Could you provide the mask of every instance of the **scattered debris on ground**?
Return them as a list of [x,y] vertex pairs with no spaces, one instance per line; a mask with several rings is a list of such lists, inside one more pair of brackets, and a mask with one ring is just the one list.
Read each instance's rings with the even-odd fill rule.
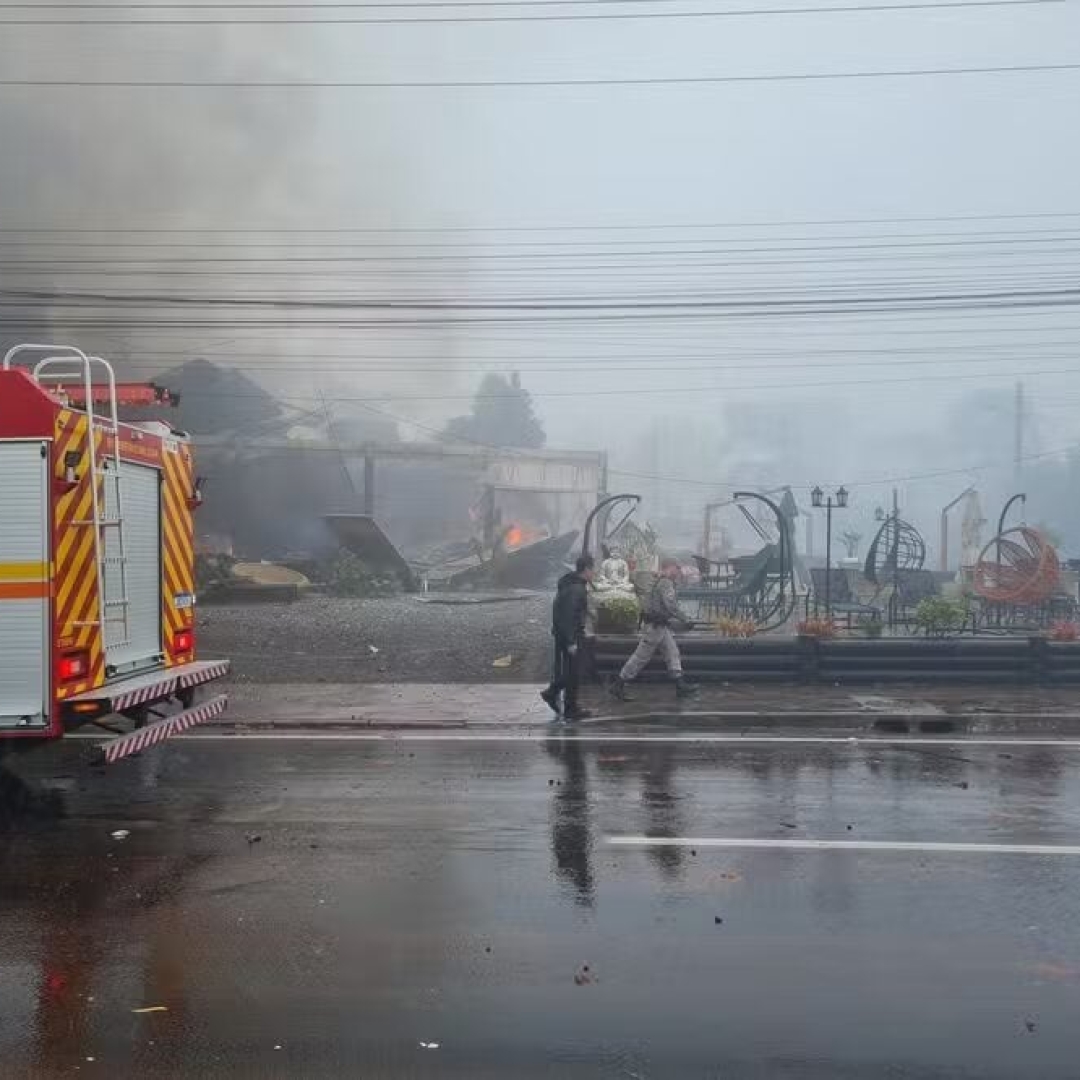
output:
[[575,985],[580,986],[590,985],[594,980],[589,964],[585,964],[575,974],[574,979]]
[[[545,593],[524,595],[515,603],[456,606],[424,604],[419,596],[399,595],[391,597],[338,598],[312,594],[295,604],[221,605],[201,609],[198,629],[201,654],[205,657],[222,656],[232,659],[234,680],[264,683],[372,682],[477,683],[498,679],[542,683],[550,674],[551,654],[550,619],[551,597]],[[493,668],[491,660],[509,654],[514,658],[510,668]]]

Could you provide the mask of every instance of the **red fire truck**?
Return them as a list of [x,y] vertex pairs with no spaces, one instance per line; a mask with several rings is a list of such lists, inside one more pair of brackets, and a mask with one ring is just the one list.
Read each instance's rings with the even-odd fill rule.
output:
[[[71,346],[25,344],[8,351],[0,373],[0,749],[61,736],[77,726],[114,717],[107,729],[119,733],[102,747],[106,762],[113,762],[222,714],[228,699],[220,694],[196,704],[199,688],[227,674],[229,662],[196,660],[194,564],[194,514],[201,500],[188,438],[165,423],[120,422],[123,405],[168,402],[168,393],[154,386],[119,386],[110,363]],[[118,716],[131,722],[117,728]]]

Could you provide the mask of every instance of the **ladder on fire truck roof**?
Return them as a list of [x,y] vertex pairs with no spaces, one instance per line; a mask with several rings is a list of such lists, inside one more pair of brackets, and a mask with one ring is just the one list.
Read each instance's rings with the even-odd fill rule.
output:
[[[100,357],[90,356],[74,346],[27,343],[10,348],[2,365],[6,371],[20,353],[48,353],[31,370],[33,378],[52,393],[65,398],[64,383],[76,387],[79,405],[88,418],[88,455],[91,498],[90,519],[72,521],[72,526],[92,528],[99,604],[97,621],[74,623],[77,627],[96,626],[108,644],[122,647],[128,644],[130,635],[127,560],[124,538],[117,383],[112,365]],[[110,567],[119,579],[119,595],[109,595],[105,585]],[[98,451],[98,432],[106,436],[106,446],[111,437],[112,449],[99,456]],[[115,530],[115,552],[110,554],[106,540],[107,530]],[[105,383],[94,383],[95,364],[105,376]],[[121,626],[123,632],[117,637],[109,637],[108,627]],[[112,499],[108,498],[108,484],[112,486]],[[95,406],[105,406],[100,413]]]

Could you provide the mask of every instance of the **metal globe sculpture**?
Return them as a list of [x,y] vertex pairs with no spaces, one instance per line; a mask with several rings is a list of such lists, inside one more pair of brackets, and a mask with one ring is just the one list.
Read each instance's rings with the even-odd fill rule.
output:
[[882,524],[869,548],[864,568],[864,577],[873,584],[888,584],[895,571],[921,571],[925,563],[926,551],[924,539],[912,525],[894,516],[890,516]]

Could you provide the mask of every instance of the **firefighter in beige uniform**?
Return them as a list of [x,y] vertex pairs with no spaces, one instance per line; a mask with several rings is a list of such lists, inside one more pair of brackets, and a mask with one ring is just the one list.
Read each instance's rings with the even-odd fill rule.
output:
[[693,626],[693,621],[681,611],[678,605],[675,581],[681,572],[676,559],[666,558],[661,561],[659,575],[648,593],[643,614],[643,627],[638,646],[610,686],[611,693],[620,700],[628,700],[626,684],[633,681],[650,661],[657,650],[661,648],[670,677],[675,681],[677,697],[687,697],[697,693],[698,687],[684,680],[680,653],[672,629],[673,624],[680,624],[688,629]]

